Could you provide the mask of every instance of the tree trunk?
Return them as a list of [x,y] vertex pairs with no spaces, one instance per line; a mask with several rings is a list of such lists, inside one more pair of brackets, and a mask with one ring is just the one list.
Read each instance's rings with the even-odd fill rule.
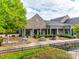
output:
[[0,41],[0,46],[2,46],[1,42]]
[[77,35],[77,38],[79,38],[79,35]]
[[6,35],[6,43],[8,43],[9,39],[9,35],[7,33]]
[[25,29],[22,29],[22,37],[25,37],[26,32]]

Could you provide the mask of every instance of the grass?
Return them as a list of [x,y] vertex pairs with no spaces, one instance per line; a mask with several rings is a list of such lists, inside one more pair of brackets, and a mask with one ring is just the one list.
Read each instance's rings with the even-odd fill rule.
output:
[[[36,49],[32,49],[32,50],[26,50],[26,51],[15,52],[15,53],[8,53],[0,56],[0,59],[29,59],[29,56],[33,56],[34,57],[39,55],[42,56],[42,59],[43,57],[48,55],[50,57],[50,56],[53,56],[54,57],[58,56],[61,59],[62,57],[63,59],[70,59],[69,55],[64,50],[57,49],[52,47],[43,47],[43,48],[36,48]],[[51,52],[53,52],[51,53]],[[45,54],[47,54],[45,55]],[[40,54],[41,54],[41,55]],[[51,55],[50,55],[51,54]],[[44,55],[44,56],[43,55]],[[56,55],[56,56],[55,55]],[[66,58],[67,57],[67,58]],[[46,58],[45,59],[46,59]]]
[[8,53],[0,56],[0,59],[20,59],[24,56],[27,56],[32,55],[38,52],[38,53],[43,51],[46,50],[51,49],[51,47],[43,47],[45,48],[41,48],[29,50],[23,51],[12,53]]
[[27,56],[22,59],[72,59],[72,57],[65,51],[60,49],[52,48],[53,49],[49,49],[45,51],[35,54],[28,56]]

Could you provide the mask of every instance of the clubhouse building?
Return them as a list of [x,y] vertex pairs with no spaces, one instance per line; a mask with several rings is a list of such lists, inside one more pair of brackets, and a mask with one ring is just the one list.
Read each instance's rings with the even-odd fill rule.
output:
[[73,35],[74,34],[73,31],[72,27],[76,24],[78,24],[79,22],[79,18],[70,18],[68,15],[61,17],[49,20],[43,20],[43,18],[39,15],[38,14],[34,15],[31,19],[28,20],[26,27],[26,35],[32,36],[42,34],[50,34],[59,35],[64,34],[62,35],[66,34]]

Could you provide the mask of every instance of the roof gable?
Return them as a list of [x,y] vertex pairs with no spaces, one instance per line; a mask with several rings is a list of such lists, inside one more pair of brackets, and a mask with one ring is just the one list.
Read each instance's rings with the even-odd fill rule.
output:
[[28,21],[26,28],[29,29],[37,29],[46,28],[46,24],[44,20],[37,14],[35,15],[30,19]]

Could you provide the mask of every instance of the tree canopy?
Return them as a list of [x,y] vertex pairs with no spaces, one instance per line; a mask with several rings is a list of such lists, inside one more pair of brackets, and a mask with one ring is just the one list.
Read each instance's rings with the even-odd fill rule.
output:
[[77,24],[73,26],[73,30],[78,36],[79,34],[79,24]]
[[21,0],[0,0],[0,33],[14,33],[19,29],[24,29],[26,25],[26,13],[25,8],[24,8],[22,3]]

